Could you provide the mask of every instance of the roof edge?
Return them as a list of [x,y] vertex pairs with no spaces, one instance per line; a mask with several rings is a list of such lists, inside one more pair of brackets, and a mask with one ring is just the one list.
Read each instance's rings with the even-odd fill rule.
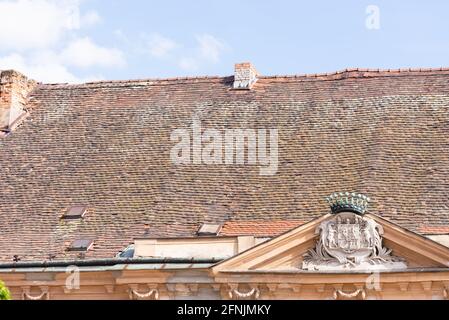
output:
[[[438,68],[409,68],[387,69],[353,68],[348,68],[332,72],[282,75],[262,75],[258,76],[258,80],[268,80],[285,79],[310,81],[313,80],[339,80],[349,78],[361,78],[384,77],[398,76],[417,75],[426,75],[449,74],[449,67],[440,67]],[[90,82],[68,84],[70,83],[39,83],[41,88],[50,89],[57,89],[69,87],[72,88],[85,88],[109,86],[109,87],[122,86],[135,86],[158,85],[178,83],[211,82],[211,81],[218,82],[232,83],[235,78],[231,74],[224,76],[203,76],[181,77],[153,78],[148,78],[124,80],[106,80]]]
[[150,264],[155,263],[187,264],[185,263],[213,264],[223,260],[214,258],[206,259],[192,258],[188,259],[184,258],[108,258],[104,259],[71,260],[38,261],[28,261],[8,263],[0,262],[0,273],[1,269],[20,268],[36,268],[57,267],[80,266],[111,266],[121,264]]

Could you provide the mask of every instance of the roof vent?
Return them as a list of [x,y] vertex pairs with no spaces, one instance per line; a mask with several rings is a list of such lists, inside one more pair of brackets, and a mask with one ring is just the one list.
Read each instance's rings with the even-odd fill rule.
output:
[[79,219],[83,218],[87,211],[87,206],[79,205],[76,205],[69,207],[64,213],[61,218],[66,219]]
[[258,75],[259,75],[257,71],[251,63],[247,62],[235,64],[234,81],[233,85],[234,89],[251,89],[254,84],[256,83]]
[[67,249],[69,251],[86,251],[90,250],[93,245],[93,241],[92,240],[84,239],[77,239],[79,240],[74,240]]
[[198,236],[217,236],[220,231],[222,226],[220,225],[222,224],[202,224],[198,230],[197,233]]

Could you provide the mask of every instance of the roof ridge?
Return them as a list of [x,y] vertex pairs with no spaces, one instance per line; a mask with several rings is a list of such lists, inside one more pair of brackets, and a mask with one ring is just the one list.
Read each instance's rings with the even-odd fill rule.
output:
[[89,87],[99,85],[137,85],[141,84],[143,85],[150,84],[154,82],[163,83],[186,81],[187,82],[195,82],[199,80],[208,80],[206,81],[215,80],[221,80],[232,79],[234,76],[187,76],[185,77],[179,77],[157,78],[144,78],[140,79],[118,80],[104,80],[88,82],[80,83],[39,83],[40,86],[51,87],[68,87],[66,86],[75,87]]
[[[338,80],[349,74],[349,78],[362,78],[388,76],[392,76],[421,73],[429,74],[430,73],[449,72],[449,67],[441,67],[437,68],[405,68],[389,69],[353,68],[348,68],[332,72],[298,74],[282,75],[260,75],[258,79],[298,79],[303,78],[308,79],[321,78],[319,80]],[[216,80],[214,81],[232,81],[233,75],[226,76],[191,76],[179,77],[157,78],[130,79],[128,80],[105,80],[73,84],[65,83],[39,83],[40,86],[51,88],[72,87],[72,88],[83,87],[108,86],[121,85],[126,86],[155,84],[170,84],[174,82],[196,82]]]
[[[332,72],[313,73],[309,73],[292,75],[272,75],[260,76],[259,79],[282,78],[307,78],[322,77],[340,75],[349,73],[360,72],[365,72],[374,73],[382,76],[395,75],[399,73],[420,73],[445,72],[449,71],[449,67],[441,67],[437,68],[406,68],[388,69],[384,69],[376,68],[378,69],[368,68],[348,68]],[[366,77],[366,75],[359,75],[360,78]]]

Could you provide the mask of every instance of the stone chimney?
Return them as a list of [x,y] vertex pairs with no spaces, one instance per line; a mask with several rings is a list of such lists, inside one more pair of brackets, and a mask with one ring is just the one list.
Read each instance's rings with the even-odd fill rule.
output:
[[252,64],[248,62],[243,62],[245,63],[239,63],[235,64],[234,80],[234,84],[233,85],[234,89],[251,89],[257,80],[258,75],[259,75],[257,71]]
[[36,82],[32,80],[28,80],[25,76],[18,72],[11,70],[6,71],[0,71],[0,131],[7,132],[11,131],[25,113],[25,108],[27,101],[28,94],[36,87]]

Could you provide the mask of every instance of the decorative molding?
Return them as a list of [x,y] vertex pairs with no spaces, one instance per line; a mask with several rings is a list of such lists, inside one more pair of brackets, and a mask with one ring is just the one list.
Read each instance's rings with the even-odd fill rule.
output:
[[23,287],[22,290],[22,300],[46,300],[50,300],[50,295],[49,288],[47,287],[40,287],[41,291],[41,294],[37,295],[34,296],[30,294],[30,287]]
[[426,291],[430,291],[432,287],[432,281],[424,281],[426,282],[421,282],[422,288]]
[[219,283],[215,283],[211,284],[212,289],[215,291],[220,291],[221,287],[221,284]]
[[317,291],[317,292],[322,293],[325,291],[325,285],[323,284],[316,284],[315,287]]
[[407,282],[405,283],[398,283],[399,289],[403,292],[407,291],[409,286],[409,283]]
[[112,294],[110,293],[114,293],[115,286],[113,285],[104,285],[104,287],[107,293]]
[[355,284],[353,285],[357,288],[355,289],[363,289],[364,290],[365,289],[365,285],[363,284]]
[[330,206],[332,214],[336,214],[342,212],[352,212],[361,215],[363,215],[367,210],[370,199],[364,195],[360,194],[345,192],[344,193],[340,192],[341,193],[334,193],[326,198]]
[[199,285],[196,283],[194,284],[187,284],[187,288],[188,288],[190,292],[196,292],[194,293],[198,292]]
[[420,259],[424,258],[426,260],[423,265],[427,265],[429,260],[437,264],[438,267],[449,267],[449,248],[439,243],[410,231],[399,226],[386,219],[376,215],[368,213],[365,217],[368,217],[381,224],[389,241],[395,244],[395,246],[405,248],[410,251]]
[[339,297],[340,296],[347,299],[351,299],[356,298],[360,293],[363,300],[367,299],[366,298],[366,293],[364,289],[357,289],[352,292],[350,292],[348,293],[341,290],[335,290],[333,296],[334,300],[337,300]]
[[235,256],[229,259],[219,263],[211,267],[212,273],[217,277],[218,274],[231,270],[236,271],[243,271],[261,269],[270,261],[273,261],[273,255],[277,255],[292,248],[312,240],[316,238],[315,231],[317,225],[331,217],[331,214],[327,214],[289,231],[279,236],[251,248],[246,251]]
[[317,228],[315,233],[321,235],[314,249],[310,249],[304,256],[302,267],[303,270],[324,271],[328,270],[335,271],[360,270],[379,270],[406,269],[408,265],[401,259],[391,255],[391,250],[382,246],[382,240],[383,228],[372,219],[358,215],[352,212],[342,212],[337,214],[331,219],[322,222]]
[[[177,296],[188,296],[197,295],[199,290],[199,284],[197,283],[167,283],[165,286],[167,293],[170,298],[173,298]],[[219,287],[216,289],[219,290]]]
[[291,283],[287,282],[288,283],[277,283],[276,286],[277,286],[276,290],[284,290],[284,289],[293,291],[293,292],[297,293],[301,291],[302,285],[300,284],[295,283]]
[[294,293],[299,293],[301,291],[302,287],[302,285],[300,284],[296,284],[298,285],[294,285],[293,284],[292,289]]
[[270,292],[274,292],[278,289],[279,285],[275,283],[274,284],[272,283],[267,283],[266,285],[268,289]]
[[155,288],[151,289],[151,288],[146,292],[142,293],[138,292],[137,287],[138,289],[138,285],[129,285],[129,291],[128,289],[129,295],[129,299],[132,300],[138,300],[149,299],[153,298],[153,300],[159,300],[159,290]]
[[449,281],[443,281],[443,297],[447,300],[449,300]]
[[343,284],[333,284],[334,291],[335,290],[342,290],[343,286]]
[[253,298],[257,300],[260,296],[260,291],[256,286],[251,288],[251,290],[247,292],[242,292],[238,290],[238,285],[233,284],[229,284],[231,288],[228,293],[230,299],[249,299]]
[[183,295],[190,295],[190,291],[191,292],[188,284],[180,283],[176,283],[175,285],[174,283],[173,289],[172,291],[178,294]]

